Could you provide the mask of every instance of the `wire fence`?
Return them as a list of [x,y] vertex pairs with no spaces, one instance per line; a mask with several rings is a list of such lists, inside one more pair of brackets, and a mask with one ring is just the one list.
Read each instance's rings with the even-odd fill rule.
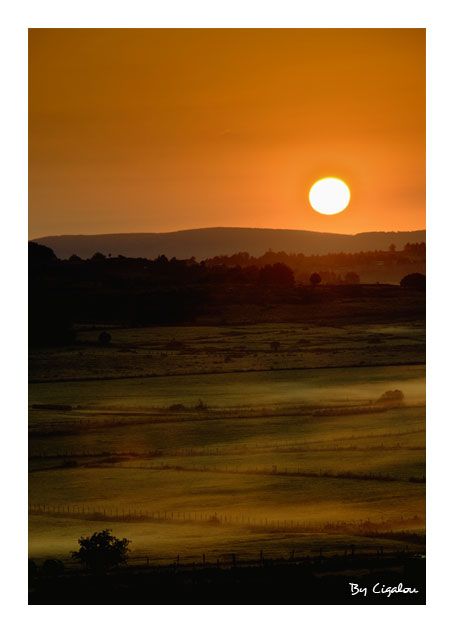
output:
[[232,525],[261,530],[274,530],[302,532],[319,532],[348,534],[367,533],[371,534],[378,533],[384,534],[389,531],[418,526],[423,526],[423,518],[417,515],[409,516],[398,515],[377,521],[372,521],[368,518],[352,521],[332,521],[320,522],[271,517],[254,517],[241,513],[235,514],[217,511],[189,510],[155,510],[141,509],[121,506],[109,507],[81,504],[29,504],[29,515],[43,515],[58,516],[91,521],[132,522],[155,522],[166,523],[173,522],[182,523],[195,522],[215,526]]
[[158,464],[139,464],[129,465],[127,459],[112,456],[98,461],[81,464],[69,459],[60,464],[41,467],[30,469],[30,474],[34,472],[83,467],[88,468],[108,468],[161,471],[190,472],[219,474],[269,476],[312,478],[330,478],[352,480],[387,482],[397,482],[419,484],[424,484],[426,480],[425,475],[404,477],[387,473],[381,473],[354,471],[338,471],[325,469],[313,470],[303,469],[299,466],[286,467],[274,465],[269,467],[261,466],[247,467],[239,465],[224,465],[202,464],[183,465],[162,462]]
[[422,426],[405,431],[374,434],[359,434],[347,436],[342,436],[335,438],[328,444],[320,440],[308,440],[304,442],[254,443],[224,446],[205,446],[190,448],[181,448],[154,450],[145,452],[132,450],[128,451],[104,451],[100,452],[86,451],[64,451],[56,452],[36,451],[29,455],[29,459],[101,458],[111,456],[115,457],[148,458],[152,459],[167,456],[171,457],[214,456],[223,456],[241,454],[260,453],[270,451],[288,453],[286,452],[329,451],[359,450],[364,451],[386,449],[408,449],[425,450],[424,445],[404,445],[399,442],[392,445],[382,442],[375,445],[365,446],[338,444],[355,441],[408,436],[417,434],[423,431]]
[[[157,568],[170,567],[176,570],[188,568],[197,569],[267,566],[272,566],[295,564],[302,564],[313,565],[343,559],[350,562],[363,560],[365,564],[379,559],[384,560],[423,557],[421,550],[410,548],[406,546],[399,548],[392,546],[364,547],[348,545],[328,548],[300,549],[293,549],[281,552],[260,550],[255,553],[247,552],[214,552],[186,554],[179,554],[166,556],[149,553],[137,554],[130,554],[125,565],[128,568]],[[64,564],[66,569],[80,570],[80,563],[68,556],[63,556],[58,559]],[[38,564],[42,564],[46,559],[42,557],[33,559]]]

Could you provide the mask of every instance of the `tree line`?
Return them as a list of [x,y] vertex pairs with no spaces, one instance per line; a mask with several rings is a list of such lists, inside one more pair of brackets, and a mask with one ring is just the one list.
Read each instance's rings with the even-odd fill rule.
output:
[[[130,326],[183,324],[192,323],[201,313],[217,320],[222,307],[228,305],[284,305],[336,300],[337,296],[356,296],[362,292],[367,294],[372,291],[362,290],[360,277],[355,270],[347,270],[341,279],[330,277],[323,269],[312,268],[303,281],[298,279],[295,272],[284,255],[268,253],[262,258],[253,258],[247,254],[239,256],[222,256],[199,262],[194,259],[182,260],[160,256],[154,259],[132,258],[95,253],[91,258],[84,260],[74,255],[65,260],[58,259],[52,250],[40,244],[29,242],[29,336],[31,345],[48,344],[63,344],[71,342],[73,323],[117,323]],[[422,285],[422,275],[417,273],[408,285],[405,279],[403,285],[416,288]],[[338,257],[353,256],[357,254],[338,254]],[[317,261],[324,262],[324,256],[319,256]]]

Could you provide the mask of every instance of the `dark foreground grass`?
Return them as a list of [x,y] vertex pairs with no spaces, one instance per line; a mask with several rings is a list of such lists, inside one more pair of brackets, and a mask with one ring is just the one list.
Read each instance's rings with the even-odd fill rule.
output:
[[[278,604],[282,605],[301,604],[425,604],[425,560],[416,554],[406,552],[388,556],[356,556],[310,557],[295,561],[273,560],[241,563],[234,560],[228,565],[213,564],[201,565],[173,565],[156,567],[130,566],[102,576],[79,571],[68,572],[52,577],[37,574],[30,579],[29,604],[130,604],[166,605],[175,604],[255,604],[259,605]],[[356,592],[356,588],[364,588],[367,592]]]

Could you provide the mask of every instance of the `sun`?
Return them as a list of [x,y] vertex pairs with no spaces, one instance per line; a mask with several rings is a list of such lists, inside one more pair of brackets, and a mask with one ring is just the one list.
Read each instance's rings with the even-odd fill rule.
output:
[[315,182],[312,186],[309,192],[309,200],[313,209],[318,212],[325,215],[332,215],[340,213],[349,205],[350,199],[350,189],[344,181],[338,178],[332,177],[326,177]]

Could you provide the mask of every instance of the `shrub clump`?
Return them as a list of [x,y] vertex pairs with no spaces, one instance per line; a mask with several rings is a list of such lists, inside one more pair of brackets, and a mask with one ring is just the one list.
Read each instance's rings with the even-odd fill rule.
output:
[[169,406],[168,409],[169,411],[176,412],[184,411],[187,409],[184,405],[180,403],[176,403]]
[[110,334],[106,331],[101,331],[98,337],[98,341],[99,345],[104,346],[108,346],[111,342],[112,338]]
[[419,273],[414,273],[406,275],[400,282],[400,287],[405,288],[424,291],[426,288],[426,275]]
[[165,346],[166,350],[183,350],[185,346],[186,345],[182,342],[175,339],[173,339],[168,342],[167,342]]
[[56,577],[62,575],[65,571],[65,567],[62,561],[55,559],[47,559],[42,566],[41,571],[44,576],[51,577]]
[[102,531],[93,533],[90,537],[81,537],[78,541],[80,547],[78,551],[72,552],[72,558],[77,560],[82,563],[90,570],[97,573],[103,573],[121,564],[126,563],[129,549],[130,540],[125,538],[119,539],[114,536],[109,528]]
[[388,405],[392,405],[394,406],[403,404],[404,399],[404,395],[401,390],[395,389],[397,390],[391,390],[384,392],[376,402],[379,404]]

